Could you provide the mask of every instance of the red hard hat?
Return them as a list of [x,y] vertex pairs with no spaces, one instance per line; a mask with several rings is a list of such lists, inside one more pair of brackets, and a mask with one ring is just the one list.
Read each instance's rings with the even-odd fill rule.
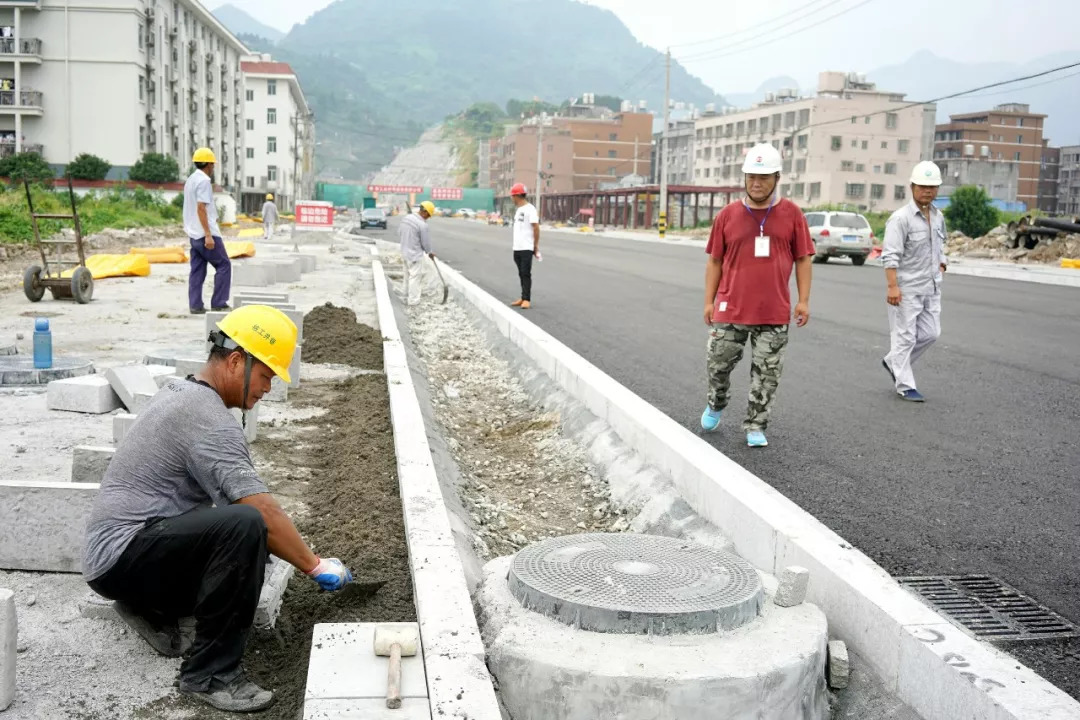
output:
[[521,195],[526,195],[527,193],[525,185],[522,183],[518,183],[513,185],[510,191],[510,196]]

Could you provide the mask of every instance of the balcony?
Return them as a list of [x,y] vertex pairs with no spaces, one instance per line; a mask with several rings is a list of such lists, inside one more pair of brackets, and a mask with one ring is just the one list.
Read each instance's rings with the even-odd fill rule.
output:
[[0,94],[0,113],[15,112],[23,114],[43,115],[43,96],[41,92],[25,90],[20,91],[10,90],[2,90]]
[[24,38],[17,41],[14,37],[0,38],[0,60],[18,59],[41,63],[42,40],[34,38]]
[[[0,141],[0,158],[5,158],[16,154],[16,150],[14,141]],[[21,152],[31,152],[39,155],[43,155],[43,146],[40,144],[29,144],[23,143]]]

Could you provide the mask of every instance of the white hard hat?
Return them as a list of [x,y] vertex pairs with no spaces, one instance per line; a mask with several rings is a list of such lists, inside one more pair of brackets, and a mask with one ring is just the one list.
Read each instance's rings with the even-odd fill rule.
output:
[[782,168],[782,161],[780,153],[772,144],[762,143],[754,146],[747,151],[742,170],[744,174],[768,175],[780,172]]
[[942,182],[941,170],[933,161],[922,161],[915,166],[912,172],[910,181],[912,184],[924,186],[940,186]]

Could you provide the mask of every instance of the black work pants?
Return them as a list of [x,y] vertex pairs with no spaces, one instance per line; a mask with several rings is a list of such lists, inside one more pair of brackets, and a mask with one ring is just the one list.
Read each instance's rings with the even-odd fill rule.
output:
[[108,573],[88,583],[101,596],[124,603],[153,623],[170,624],[182,617],[195,616],[196,636],[190,655],[181,663],[181,688],[198,692],[207,690],[213,677],[228,683],[237,675],[262,588],[267,557],[267,528],[259,511],[247,505],[231,505],[226,507],[199,509],[174,517],[152,521],[137,534]]
[[531,272],[534,253],[530,250],[515,250],[513,253],[515,263],[517,267],[521,286],[521,299],[527,301],[531,301],[531,291],[532,283]]

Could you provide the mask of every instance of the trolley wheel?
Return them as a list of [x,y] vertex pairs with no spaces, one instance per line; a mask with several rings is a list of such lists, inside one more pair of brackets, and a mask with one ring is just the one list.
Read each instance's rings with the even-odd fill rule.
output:
[[38,302],[43,298],[46,288],[41,282],[41,277],[42,269],[38,266],[30,266],[24,273],[24,291],[28,299],[32,302]]
[[91,302],[94,287],[92,274],[90,270],[84,266],[75,267],[71,280],[72,295],[79,304],[85,304]]

